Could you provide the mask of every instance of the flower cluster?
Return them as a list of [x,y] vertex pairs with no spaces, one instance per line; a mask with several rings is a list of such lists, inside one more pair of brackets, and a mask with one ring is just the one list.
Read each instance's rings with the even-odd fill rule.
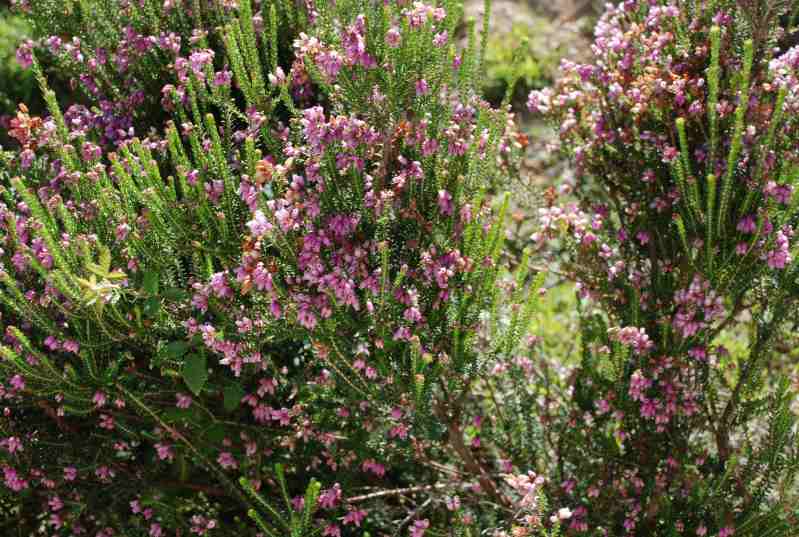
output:
[[[756,418],[743,410],[751,396],[765,344],[780,333],[782,321],[770,315],[795,303],[784,291],[797,269],[792,244],[797,215],[791,173],[796,157],[797,50],[781,46],[786,30],[779,10],[767,11],[761,2],[630,1],[608,7],[596,26],[590,63],[562,62],[562,76],[555,86],[529,94],[529,111],[549,118],[558,128],[560,147],[574,162],[577,205],[568,200],[543,211],[540,230],[532,239],[542,245],[566,233],[568,248],[567,268],[577,277],[580,295],[609,317],[607,322],[590,309],[583,319],[585,356],[575,376],[573,401],[580,409],[565,413],[570,420],[585,419],[585,409],[590,409],[589,433],[564,432],[580,495],[593,499],[585,504],[590,526],[605,524],[612,534],[659,534],[658,519],[686,534],[726,534],[748,518],[737,506],[754,509],[755,502],[735,500],[750,487],[744,485],[712,501],[706,488],[693,480],[722,483],[727,474],[746,484],[751,469],[734,463],[744,453],[783,452],[781,447],[734,442],[739,430],[758,420],[778,419],[773,414]],[[732,332],[754,330],[748,349],[731,355],[723,344]],[[744,371],[731,384],[722,365]],[[709,502],[723,515],[716,518],[704,509]],[[616,441],[604,444],[593,439],[604,433]]]
[[[153,28],[150,7],[122,0],[97,7],[101,33],[78,36],[42,23],[43,35],[19,49],[20,61],[40,75],[50,115],[39,118],[22,105],[9,131],[20,147],[1,162],[11,179],[1,208],[2,392],[10,428],[0,441],[5,486],[31,529],[46,514],[54,531],[110,535],[120,530],[158,537],[173,535],[348,534],[360,528],[378,533],[408,517],[404,502],[359,493],[369,487],[409,486],[464,498],[446,506],[465,525],[475,525],[476,515],[493,510],[482,499],[509,502],[488,471],[495,458],[470,453],[481,445],[462,422],[471,383],[489,354],[513,351],[529,327],[535,293],[528,295],[526,267],[516,274],[513,323],[506,330],[484,316],[500,306],[493,286],[508,269],[502,254],[504,206],[488,194],[511,174],[518,144],[510,112],[491,108],[476,92],[477,51],[455,48],[456,14],[439,5],[336,7],[335,17],[302,7],[246,1],[162,6],[163,21]],[[64,97],[64,111],[42,74],[51,63],[84,90],[83,103]],[[422,464],[441,453],[442,442],[455,446],[451,463],[465,475],[441,488],[442,471],[419,463],[406,474],[408,456]],[[441,528],[442,516],[409,519],[407,531],[418,537]],[[451,433],[443,439],[428,426],[434,415]],[[62,450],[49,449],[48,441],[74,437]],[[34,19],[46,15],[45,7],[26,6]]]

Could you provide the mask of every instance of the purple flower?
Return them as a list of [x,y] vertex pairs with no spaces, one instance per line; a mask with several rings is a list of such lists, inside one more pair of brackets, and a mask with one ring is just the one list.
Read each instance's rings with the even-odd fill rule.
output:
[[665,163],[671,163],[678,157],[679,153],[676,147],[670,146],[666,146],[663,151],[662,161]]
[[232,79],[232,75],[231,71],[226,70],[222,70],[215,73],[214,80],[214,85],[218,87],[226,86],[230,85]]
[[400,45],[401,39],[401,35],[399,29],[396,27],[391,27],[386,34],[386,42],[390,48],[396,48]]
[[410,533],[411,537],[423,537],[427,528],[429,528],[429,522],[427,519],[415,521],[413,525],[410,529]]
[[209,49],[199,50],[191,53],[189,57],[189,64],[193,73],[198,80],[205,80],[205,75],[204,71],[206,67],[212,64],[215,54],[213,50]]
[[343,519],[343,524],[346,525],[353,524],[359,528],[363,520],[367,516],[367,512],[365,510],[355,509],[351,509]]
[[415,88],[417,96],[421,96],[425,95],[429,93],[429,88],[428,84],[425,79],[421,79],[416,82]]
[[789,237],[793,234],[793,230],[787,225],[783,230],[779,230],[776,234],[774,248],[767,252],[765,255],[768,266],[773,269],[785,269],[792,261],[792,257],[790,254],[790,246]]
[[452,195],[448,191],[444,190],[440,190],[438,193],[438,203],[439,209],[443,215],[450,216],[453,214],[453,210]]
[[756,221],[754,215],[749,215],[740,220],[736,228],[740,232],[750,234],[755,232],[757,230],[757,226]]
[[27,69],[31,67],[33,63],[33,49],[34,43],[29,39],[25,39],[16,50],[16,58],[18,63],[23,69]]
[[218,456],[217,461],[224,469],[234,469],[238,467],[238,464],[233,456],[230,452],[224,451]]
[[267,234],[273,227],[261,210],[256,210],[253,214],[253,218],[247,224],[247,226],[254,237],[259,238]]

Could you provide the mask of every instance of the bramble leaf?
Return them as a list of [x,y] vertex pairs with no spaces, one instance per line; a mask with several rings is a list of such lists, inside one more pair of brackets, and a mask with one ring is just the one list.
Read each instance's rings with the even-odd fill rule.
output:
[[208,373],[206,365],[206,356],[202,353],[194,353],[187,356],[183,366],[182,373],[183,380],[189,388],[195,395],[199,395],[208,378]]

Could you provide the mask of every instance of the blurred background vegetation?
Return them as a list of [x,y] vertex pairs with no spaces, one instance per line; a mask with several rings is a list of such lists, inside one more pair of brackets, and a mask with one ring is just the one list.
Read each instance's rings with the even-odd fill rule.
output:
[[12,113],[16,108],[18,102],[30,103],[36,99],[36,85],[31,72],[23,70],[16,61],[15,52],[17,47],[25,38],[29,38],[31,34],[31,28],[23,17],[11,12],[6,2],[2,2],[0,6],[0,115],[7,115]]

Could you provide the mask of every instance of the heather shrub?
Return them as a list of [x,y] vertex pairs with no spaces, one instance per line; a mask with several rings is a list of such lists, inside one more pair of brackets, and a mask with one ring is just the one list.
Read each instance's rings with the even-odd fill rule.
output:
[[[159,132],[170,117],[170,96],[164,93],[164,88],[176,84],[179,77],[190,65],[211,70],[207,73],[217,86],[230,84],[231,66],[224,52],[223,36],[218,29],[243,15],[236,8],[238,2],[221,2],[214,0],[141,1],[117,0],[88,1],[34,0],[19,0],[12,3],[17,13],[26,18],[33,30],[34,38],[25,40],[19,48],[18,59],[26,67],[30,64],[34,50],[50,85],[63,86],[56,94],[69,97],[62,99],[67,122],[92,132],[103,145],[113,146],[135,137],[143,138]],[[260,53],[273,55],[284,63],[290,60],[292,41],[314,15],[290,2],[268,3],[257,0],[249,7],[246,14],[262,48]],[[274,42],[260,37],[269,27],[281,29]],[[267,49],[274,44],[274,52]]]
[[[582,314],[583,358],[570,383],[568,421],[557,427],[560,487],[550,487],[550,497],[580,501],[584,528],[604,528],[605,534],[668,535],[788,535],[796,532],[796,424],[788,381],[771,374],[771,365],[782,360],[775,348],[796,316],[797,264],[792,244],[797,215],[794,192],[796,172],[796,49],[782,46],[786,33],[779,19],[788,7],[764,2],[629,2],[608,9],[597,25],[591,64],[562,63],[562,77],[554,88],[531,93],[528,107],[551,118],[559,126],[560,144],[576,165],[573,192],[579,203],[541,210],[542,229],[535,240],[565,237],[570,245],[564,262],[576,279],[585,304]],[[732,335],[742,340],[731,351]]]
[[[2,443],[5,492],[25,533],[166,535],[179,534],[340,534],[397,527],[421,536],[427,529],[505,525],[500,510],[510,506],[517,483],[502,481],[496,461],[467,430],[475,420],[469,392],[493,359],[515,352],[531,323],[536,287],[524,258],[511,276],[502,252],[506,198],[493,196],[512,174],[518,145],[510,113],[492,108],[478,97],[483,53],[473,25],[467,49],[458,51],[451,40],[461,11],[459,4],[391,6],[359,2],[318,3],[308,33],[300,32],[285,58],[280,45],[285,21],[270,4],[268,22],[259,30],[249,1],[227,4],[222,25],[208,31],[217,51],[198,40],[162,79],[163,64],[136,64],[165,86],[152,91],[174,118],[143,140],[126,133],[116,138],[73,110],[63,112],[31,47],[21,52],[37,76],[51,115],[37,118],[21,105],[9,132],[20,148],[4,156],[2,293],[4,340],[0,348],[7,416]],[[130,3],[121,13],[149,20],[169,7]],[[81,3],[82,23],[92,7],[103,26],[118,30],[117,19],[100,9],[105,3]],[[145,92],[144,101],[117,101],[127,111],[154,97],[133,73],[129,90]],[[410,503],[419,491],[430,496],[413,508]],[[29,5],[33,18],[50,13]]]
[[[529,106],[559,125],[561,147],[575,165],[575,178],[543,193],[537,231],[527,249],[506,243],[509,196],[525,141],[509,108],[485,103],[488,21],[466,23],[466,44],[456,44],[464,7],[454,0],[439,4],[366,2],[143,1],[51,2],[19,2],[37,33],[16,55],[34,74],[49,112],[38,114],[21,103],[7,133],[17,145],[1,154],[0,364],[2,501],[19,535],[167,536],[184,535],[516,535],[794,535],[796,526],[797,433],[788,378],[799,273],[791,244],[794,225],[796,53],[789,45],[790,12],[763,2],[629,2],[609,8],[597,26],[591,64],[566,63],[556,87],[531,94]],[[73,95],[51,90],[56,80],[76,80]],[[508,101],[521,71],[509,71]],[[569,297],[568,280],[576,281],[577,297]]]

